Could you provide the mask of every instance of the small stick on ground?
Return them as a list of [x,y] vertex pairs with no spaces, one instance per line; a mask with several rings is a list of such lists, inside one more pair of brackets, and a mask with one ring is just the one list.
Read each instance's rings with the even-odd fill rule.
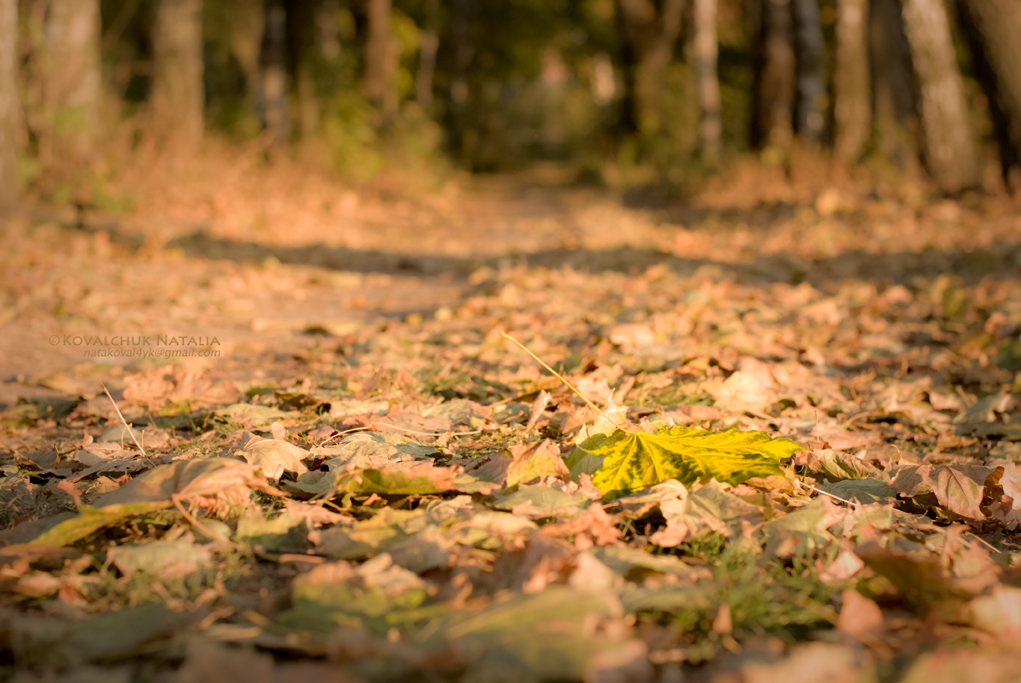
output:
[[149,457],[145,450],[136,437],[133,429],[127,422],[108,389],[105,384],[102,386],[104,391],[111,402],[116,412],[122,423],[127,429],[130,436],[133,442],[145,458],[148,459]]

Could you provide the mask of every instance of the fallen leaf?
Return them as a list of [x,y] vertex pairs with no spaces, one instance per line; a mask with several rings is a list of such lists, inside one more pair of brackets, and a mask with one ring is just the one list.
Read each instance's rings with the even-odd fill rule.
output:
[[845,589],[841,594],[841,601],[842,605],[836,625],[840,631],[857,638],[862,638],[868,636],[874,637],[882,634],[884,624],[882,612],[879,606],[873,601],[863,596],[856,589]]
[[309,456],[308,451],[284,441],[276,439],[256,439],[250,441],[234,453],[257,469],[261,470],[264,476],[269,479],[279,479],[284,472],[299,474],[309,471],[302,460]]
[[107,561],[111,563],[127,578],[140,574],[168,581],[183,578],[210,569],[212,565],[212,553],[209,546],[198,545],[189,534],[172,541],[150,541],[142,543],[113,546],[107,550]]
[[121,504],[162,501],[168,503],[175,496],[185,500],[199,498],[236,497],[240,494],[247,495],[254,489],[272,495],[284,497],[284,493],[269,485],[248,463],[230,458],[210,458],[206,459],[182,460],[159,466],[138,476],[116,490],[99,497],[96,504],[101,508]]
[[890,486],[906,497],[915,497],[929,493],[935,496],[938,505],[949,512],[960,517],[976,520],[982,520],[986,518],[980,507],[984,495],[986,482],[996,471],[992,468],[975,465],[961,465],[955,466],[922,464],[903,466],[897,470]]
[[752,358],[743,358],[739,369],[726,379],[715,393],[715,406],[727,412],[744,413],[742,412],[762,413],[777,400],[776,383],[767,365]]
[[597,434],[583,441],[566,460],[574,477],[596,464],[592,481],[604,494],[613,497],[673,478],[685,485],[714,478],[722,482],[737,484],[752,478],[784,474],[780,462],[802,448],[799,444],[786,439],[772,439],[764,432],[746,432],[733,429],[717,432],[674,425],[654,434],[616,431],[608,436]]
[[459,468],[438,466],[426,461],[411,462],[407,461],[382,469],[368,469],[355,472],[340,480],[336,491],[362,494],[373,493],[389,495],[415,495],[439,493],[456,489],[456,476],[459,472]]
[[970,624],[996,636],[1004,644],[1014,646],[1021,638],[1021,588],[1000,585],[993,588],[990,594],[973,599],[967,606]]
[[569,472],[558,447],[551,441],[547,439],[533,444],[523,445],[515,445],[511,447],[512,460],[507,467],[506,485],[511,486],[521,483],[526,483],[547,476],[568,478]]
[[688,538],[707,531],[717,532],[728,538],[736,537],[746,525],[750,526],[762,522],[761,509],[726,491],[716,482],[711,482],[681,498],[665,498],[660,504],[661,512],[667,523],[665,527],[652,534],[649,541],[661,547],[675,547]]
[[170,502],[161,500],[109,505],[101,508],[82,506],[78,515],[58,524],[35,538],[32,543],[45,546],[60,546],[69,545],[100,529],[114,525],[126,519],[168,507]]

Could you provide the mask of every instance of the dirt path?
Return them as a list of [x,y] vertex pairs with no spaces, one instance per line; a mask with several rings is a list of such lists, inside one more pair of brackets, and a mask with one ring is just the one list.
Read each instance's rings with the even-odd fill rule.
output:
[[[539,173],[518,176],[469,179],[414,198],[355,192],[324,183],[226,177],[208,197],[197,190],[122,216],[89,215],[87,230],[74,229],[71,215],[40,213],[9,225],[0,264],[4,276],[0,285],[0,404],[11,404],[20,397],[73,394],[94,390],[99,378],[120,376],[124,369],[168,362],[167,353],[212,348],[219,356],[194,359],[224,373],[250,376],[253,366],[336,342],[350,331],[394,320],[445,315],[492,274],[519,267],[634,273],[661,266],[706,278],[739,277],[745,283],[807,281],[818,287],[849,277],[906,284],[916,275],[978,276],[1012,266],[1013,251],[999,247],[1017,226],[1009,204],[976,212],[957,204],[939,203],[917,207],[880,199],[856,200],[831,188],[797,200],[746,202],[738,186],[732,189],[733,205],[650,209],[630,205],[606,190],[572,188]],[[941,224],[976,223],[970,254],[942,244]]]
[[538,185],[521,179],[476,179],[439,204],[341,198],[320,213],[303,210],[299,201],[284,214],[295,228],[279,220],[274,230],[266,224],[275,216],[269,208],[244,231],[240,222],[205,216],[178,216],[175,222],[160,215],[90,216],[85,231],[74,228],[71,215],[40,212],[7,228],[7,247],[0,261],[4,271],[0,347],[0,405],[22,398],[81,392],[104,374],[120,375],[124,368],[165,361],[161,355],[207,346],[220,352],[218,364],[244,365],[258,358],[300,353],[361,325],[384,325],[387,319],[437,315],[469,293],[479,269],[509,267],[524,260],[556,267],[579,250],[610,253],[628,246],[649,248],[661,234],[641,211],[625,209],[603,193]]

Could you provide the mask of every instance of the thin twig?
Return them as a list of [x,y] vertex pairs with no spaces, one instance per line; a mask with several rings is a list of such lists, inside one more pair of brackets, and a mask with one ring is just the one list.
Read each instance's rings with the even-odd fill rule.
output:
[[148,459],[149,457],[145,450],[136,437],[133,428],[128,424],[108,389],[104,383],[102,386],[104,391],[111,402],[118,416],[123,424],[127,429],[132,440],[143,456]]
[[993,552],[997,554],[1001,554],[1004,552],[997,548],[990,543],[973,532],[967,530],[966,534],[970,536],[986,547]]
[[363,431],[368,431],[370,427],[360,426],[341,431],[332,435],[324,441],[316,446],[319,447],[324,447],[332,441],[348,434]]
[[181,501],[181,497],[177,494],[172,494],[170,497],[171,502],[177,510],[185,519],[194,528],[215,543],[224,545],[229,548],[235,550],[241,548],[231,540],[218,535],[213,532],[188,511]]
[[445,436],[469,436],[481,434],[483,430],[479,430],[460,432],[428,432],[416,430],[382,422],[371,422],[370,425],[374,427],[386,427],[394,430],[416,435],[436,437]]
[[819,494],[824,495],[853,507],[857,505],[854,501],[849,500],[828,492],[818,488],[811,484],[804,482],[800,482],[805,486],[811,490]]
[[630,432],[629,430],[620,424],[592,402],[565,378],[514,337],[501,330],[501,335],[515,344],[524,351],[544,368],[565,385],[578,396],[591,408],[620,430]]

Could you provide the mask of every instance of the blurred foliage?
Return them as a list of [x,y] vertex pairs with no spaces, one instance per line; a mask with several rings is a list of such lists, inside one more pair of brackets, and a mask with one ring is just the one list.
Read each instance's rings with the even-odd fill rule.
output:
[[[264,133],[268,109],[284,111],[286,137],[300,160],[352,180],[365,180],[389,168],[449,168],[450,162],[475,172],[511,170],[539,161],[555,161],[567,166],[578,180],[628,186],[649,184],[686,191],[714,170],[698,160],[699,133],[692,8],[688,2],[661,81],[660,128],[630,135],[622,129],[628,65],[621,21],[615,0],[393,0],[389,16],[389,40],[394,63],[388,86],[397,103],[396,113],[383,113],[364,95],[370,0],[202,0],[203,78],[207,131],[231,141],[273,144]],[[153,75],[152,27],[158,0],[100,0],[105,116],[118,118],[108,129],[137,145],[148,136],[144,114]],[[749,151],[756,32],[754,4],[743,0],[718,0],[716,19],[722,147],[731,158]],[[23,97],[31,147],[44,127],[74,125],[63,118],[51,121],[42,107],[35,62],[45,49],[44,1],[23,0],[21,37],[26,86]],[[267,65],[266,8],[272,5],[285,12],[286,102],[267,103],[263,85]],[[833,83],[836,0],[819,0],[820,22],[826,45],[821,66],[826,82]],[[975,127],[988,140],[992,137],[980,84],[967,80]],[[37,184],[51,172],[39,164],[24,167],[27,181]],[[769,148],[760,160],[783,166],[787,152]],[[958,60],[965,73],[971,69],[971,58],[959,43]],[[647,10],[660,3],[648,0]]]

